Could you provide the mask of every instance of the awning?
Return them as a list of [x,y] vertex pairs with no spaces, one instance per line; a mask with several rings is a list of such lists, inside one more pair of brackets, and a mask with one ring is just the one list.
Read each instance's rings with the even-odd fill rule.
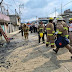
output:
[[9,22],[10,20],[9,16],[7,16],[3,14],[0,13],[0,22]]

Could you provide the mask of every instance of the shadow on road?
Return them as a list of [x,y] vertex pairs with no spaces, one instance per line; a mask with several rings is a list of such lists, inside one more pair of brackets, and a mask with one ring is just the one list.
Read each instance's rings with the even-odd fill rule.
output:
[[[18,35],[20,35],[18,34],[16,37],[14,37],[15,38],[15,40],[11,40],[10,44],[4,46],[0,46],[0,67],[8,68],[11,65],[11,62],[10,61],[6,61],[7,60],[7,58],[16,49],[20,48],[20,47],[24,47],[23,49],[25,50],[25,49],[27,49],[33,46],[37,46],[35,44],[33,44],[28,47],[26,47],[27,45],[29,45],[30,43],[34,43],[32,41],[29,41],[27,40],[27,41],[21,39],[18,39],[16,37],[20,37]],[[17,40],[15,41],[15,40]],[[25,46],[25,47],[24,47]],[[25,47],[26,47],[26,48]]]
[[[50,54],[52,54],[50,56],[52,57],[47,57],[45,54],[44,57],[46,58],[50,58],[50,60],[49,61],[44,63],[44,64],[39,67],[35,68],[32,72],[51,72],[56,70],[62,67],[66,67],[61,65],[62,63],[71,62],[72,62],[72,60],[71,59],[67,60],[58,60],[57,56],[59,55],[57,55],[52,52]],[[58,72],[60,70],[56,71]],[[47,54],[48,56],[49,53]],[[61,68],[60,71],[61,72]]]

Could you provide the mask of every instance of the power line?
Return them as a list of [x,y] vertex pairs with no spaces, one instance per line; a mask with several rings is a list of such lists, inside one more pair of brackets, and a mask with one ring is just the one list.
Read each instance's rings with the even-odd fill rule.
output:
[[[10,1],[10,3],[12,3],[13,4],[13,2],[17,9],[19,8],[16,5],[15,1],[13,0],[13,1]],[[7,5],[7,8],[10,8],[8,7],[9,4],[6,4],[4,3],[4,4]],[[10,5],[10,6],[13,6],[13,5]],[[12,10],[10,9],[14,13]],[[14,9],[13,7],[12,8]],[[9,3],[9,2],[8,2]]]
[[67,5],[72,2],[71,0],[70,2],[69,2],[63,6],[63,7]]
[[3,4],[7,6],[7,11],[8,9],[8,7],[11,6],[12,6],[12,5],[4,3]]
[[21,13],[20,8],[24,8],[24,4],[20,4],[19,7],[19,16]]
[[15,12],[9,8],[13,13]]
[[14,2],[16,7],[18,8],[16,3],[15,0],[12,1]]
[[18,10],[19,8],[19,16],[21,12],[20,9],[20,8],[24,8],[24,4],[20,4],[18,8],[17,5],[15,1],[16,0],[13,0],[14,3],[17,8]]
[[[66,4],[62,6],[64,7],[70,3],[72,2],[72,1],[71,1]],[[50,13],[48,14],[50,15],[54,13],[56,12],[54,11]],[[55,10],[57,11],[61,9],[61,7],[57,9]]]
[[0,5],[2,4],[3,0],[1,0]]
[[14,11],[10,9],[9,5],[10,7],[11,5],[4,3],[2,4],[5,4],[7,7],[7,11],[9,7],[9,9],[14,13]]

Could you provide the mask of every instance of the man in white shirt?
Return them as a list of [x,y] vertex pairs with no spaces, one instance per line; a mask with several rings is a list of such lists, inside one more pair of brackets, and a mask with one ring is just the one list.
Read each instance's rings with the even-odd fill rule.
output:
[[36,21],[35,26],[35,32],[37,32],[38,25]]
[[72,18],[70,18],[69,21],[70,22],[69,27],[69,34],[70,44],[72,47]]

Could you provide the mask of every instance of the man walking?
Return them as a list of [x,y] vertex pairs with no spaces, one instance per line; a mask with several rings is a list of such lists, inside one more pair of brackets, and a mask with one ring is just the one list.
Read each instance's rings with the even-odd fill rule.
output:
[[46,48],[49,44],[50,43],[52,48],[54,48],[55,43],[54,42],[54,32],[55,34],[53,22],[53,18],[49,18],[49,22],[46,27],[47,33],[47,37]]
[[57,32],[57,40],[55,42],[57,48],[52,50],[56,53],[57,53],[59,49],[59,48],[66,47],[72,55],[72,48],[69,44],[69,42],[67,38],[68,38],[68,29],[67,25],[64,25],[67,23],[62,23],[63,19],[62,17],[58,17],[57,20],[56,30]]
[[29,30],[29,28],[25,23],[23,27],[24,33],[25,40],[29,38],[28,37],[29,33],[28,34]]
[[43,43],[45,43],[44,36],[44,32],[45,28],[42,21],[40,23],[39,21],[38,32],[39,42],[40,44],[40,39],[42,38]]
[[23,37],[23,26],[21,24],[20,28],[22,37]]

